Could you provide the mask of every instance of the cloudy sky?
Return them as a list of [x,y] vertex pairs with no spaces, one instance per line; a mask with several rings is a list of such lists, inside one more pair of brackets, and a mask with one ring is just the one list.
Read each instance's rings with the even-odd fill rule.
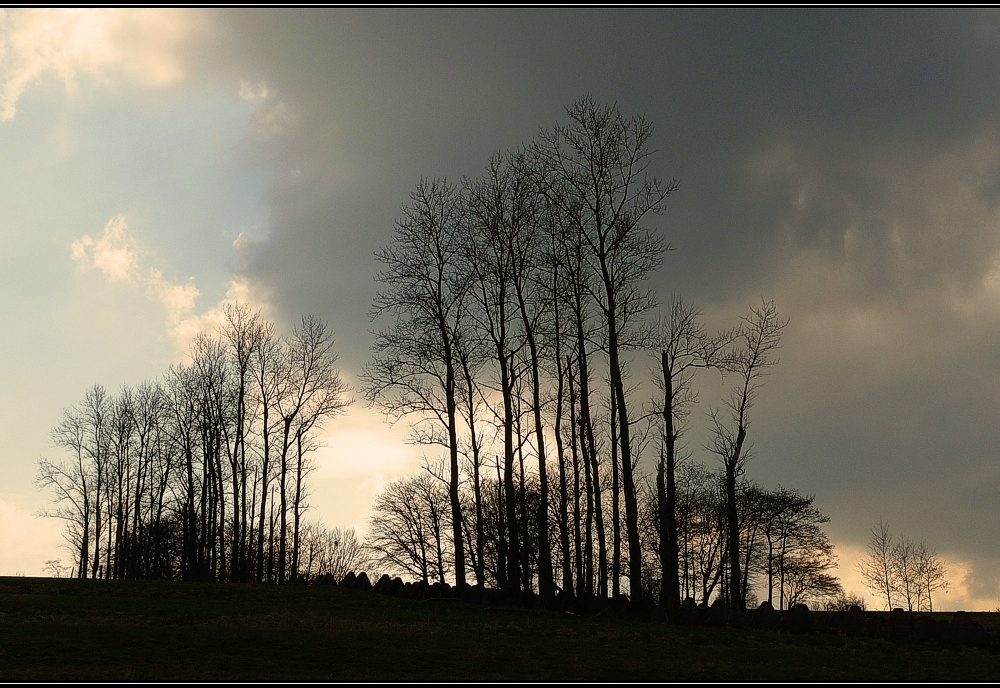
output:
[[[951,566],[953,586],[943,606],[993,609],[1000,604],[1000,186],[1000,14],[988,12],[758,11],[301,11],[27,10],[0,14],[0,468],[0,574],[40,574],[44,560],[59,557],[60,525],[36,516],[47,500],[32,484],[39,456],[56,457],[47,435],[61,413],[97,381],[112,389],[158,376],[215,317],[226,300],[250,301],[286,328],[305,312],[328,319],[336,333],[344,375],[353,384],[368,355],[374,249],[387,241],[400,206],[421,176],[476,176],[492,152],[517,146],[564,116],[564,107],[587,93],[654,121],[655,173],[681,181],[658,224],[674,248],[655,281],[661,296],[676,292],[701,306],[709,322],[723,327],[765,295],[790,319],[780,360],[758,404],[750,477],[815,493],[838,546],[846,588],[862,592],[853,564],[878,518],[941,551]],[[357,405],[331,425],[314,480],[314,513],[331,525],[364,524],[373,491],[419,464],[419,455],[374,412]],[[709,383],[702,395],[706,409],[715,393]],[[697,429],[690,444],[701,455]]]

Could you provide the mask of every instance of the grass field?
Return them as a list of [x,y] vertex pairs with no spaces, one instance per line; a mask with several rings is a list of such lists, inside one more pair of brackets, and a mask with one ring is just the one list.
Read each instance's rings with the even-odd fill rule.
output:
[[[812,634],[800,635],[759,631],[688,627],[434,601],[420,602],[331,587],[285,587],[0,577],[0,680],[130,679],[245,679],[415,680],[426,679],[659,680],[722,679],[877,679],[1000,680],[1000,654],[996,650],[954,649],[934,644]],[[992,627],[992,614],[978,618]]]

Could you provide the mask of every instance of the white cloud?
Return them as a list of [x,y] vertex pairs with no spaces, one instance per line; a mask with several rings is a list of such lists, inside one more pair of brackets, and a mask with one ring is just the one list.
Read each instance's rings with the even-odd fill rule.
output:
[[97,241],[86,234],[71,245],[71,257],[85,270],[91,267],[101,270],[110,281],[133,281],[136,277],[138,269],[138,251],[136,241],[127,234],[127,225],[123,214],[112,217],[106,224],[102,234]]
[[247,131],[250,137],[260,143],[267,142],[287,132],[296,122],[296,115],[285,102],[271,98],[267,98],[262,100],[251,116]]
[[[258,311],[267,319],[274,320],[274,313],[267,294],[244,277],[234,276],[224,297],[215,305],[201,313],[194,312],[193,297],[188,308],[186,302],[181,303],[187,296],[189,292],[177,292],[190,286],[196,297],[198,292],[191,280],[185,285],[176,285],[166,282],[162,294],[157,297],[168,310],[167,329],[179,353],[186,354],[195,338],[200,334],[213,334],[223,322],[223,309],[225,305],[238,303],[245,304]],[[168,309],[181,305],[173,311]]]
[[[196,302],[200,293],[192,277],[181,283],[175,283],[165,278],[157,267],[143,267],[141,258],[146,255],[136,239],[129,234],[126,220],[123,215],[116,215],[107,222],[98,240],[86,235],[71,244],[71,257],[83,271],[99,269],[110,283],[121,282],[143,287],[147,298],[161,306],[166,314],[165,326],[180,355],[186,354],[191,343],[199,333],[214,333],[222,321],[224,305],[240,302],[262,312],[263,317],[274,318],[268,296],[242,276],[234,276],[224,297],[215,305],[200,313],[196,312]],[[233,244],[241,251],[244,242],[242,233]]]
[[182,80],[186,74],[179,54],[182,43],[199,27],[196,14],[188,10],[166,9],[47,9],[33,8],[7,11],[0,18],[0,72],[2,79],[0,90],[0,122],[15,117],[17,102],[27,87],[45,76],[51,76],[62,82],[70,95],[78,89],[81,78],[85,77],[100,83],[109,82],[118,77],[149,87],[167,87]]
[[259,100],[266,100],[270,94],[267,85],[263,81],[256,84],[241,79],[239,93],[240,99],[247,102],[251,102]]
[[180,323],[193,312],[199,292],[191,277],[184,284],[175,284],[163,278],[161,271],[150,267],[146,281],[146,293],[149,298],[158,302],[163,306],[167,313],[169,323]]
[[254,103],[255,107],[247,126],[247,136],[258,143],[265,143],[287,132],[297,122],[297,116],[294,110],[284,101],[277,97],[264,81],[253,83],[241,78],[238,94],[239,98],[245,102]]

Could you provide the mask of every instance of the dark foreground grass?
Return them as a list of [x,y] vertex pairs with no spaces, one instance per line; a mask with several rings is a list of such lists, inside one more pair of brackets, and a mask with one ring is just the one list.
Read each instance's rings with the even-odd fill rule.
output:
[[332,587],[288,587],[18,578],[0,578],[0,680],[100,679],[290,679],[366,680],[497,679],[586,680],[808,679],[815,680],[874,679],[1000,680],[1000,654],[993,651],[813,634],[801,635],[675,626],[532,611],[468,606],[452,602],[403,600]]

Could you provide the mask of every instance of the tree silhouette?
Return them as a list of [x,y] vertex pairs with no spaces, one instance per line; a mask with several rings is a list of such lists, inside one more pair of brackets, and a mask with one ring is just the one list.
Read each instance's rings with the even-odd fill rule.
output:
[[584,257],[597,282],[591,292],[603,315],[612,391],[616,404],[629,552],[630,580],[633,595],[641,595],[641,559],[629,413],[622,376],[621,348],[628,345],[629,326],[654,305],[653,296],[641,288],[642,281],[659,266],[666,243],[641,225],[648,215],[662,213],[664,199],[678,187],[675,181],[664,183],[647,173],[653,152],[649,145],[653,125],[641,116],[625,117],[616,106],[600,106],[589,95],[567,108],[568,123],[540,133],[536,150],[545,175],[558,181],[546,187],[546,193],[575,220],[586,251]]
[[[274,338],[272,326],[244,306],[234,306],[224,317],[220,338],[201,336],[193,342],[189,363],[170,366],[162,380],[124,388],[115,397],[95,385],[80,403],[66,410],[52,434],[53,445],[71,453],[69,461],[40,460],[37,484],[52,491],[54,507],[47,513],[65,519],[79,577],[142,578],[283,582],[297,578],[302,514],[307,508],[309,453],[317,447],[316,430],[350,403],[335,364],[332,339],[322,321],[307,316],[288,338]],[[259,513],[258,530],[251,526]]]
[[462,250],[460,226],[460,199],[455,188],[446,182],[422,180],[411,196],[411,202],[403,208],[404,218],[397,223],[391,243],[377,252],[376,257],[384,266],[375,278],[386,287],[378,293],[372,309],[372,319],[386,314],[396,319],[392,327],[377,334],[373,358],[362,375],[366,397],[370,404],[378,404],[394,421],[414,413],[436,422],[426,434],[416,436],[419,441],[447,446],[449,456],[451,517],[455,576],[459,585],[465,581],[465,568],[459,483],[456,352],[455,340],[464,318],[465,281],[459,272]]
[[732,332],[710,338],[699,320],[700,312],[674,295],[669,305],[669,311],[661,316],[656,324],[651,347],[657,355],[662,378],[656,381],[664,395],[660,409],[663,425],[662,436],[663,440],[656,472],[659,553],[660,565],[663,572],[660,595],[669,618],[674,618],[678,612],[680,603],[679,556],[677,516],[676,476],[678,460],[678,443],[689,414],[690,407],[696,399],[691,386],[694,371],[699,368],[718,367],[721,362],[721,353],[733,338]]
[[709,447],[722,461],[725,470],[726,510],[728,525],[727,545],[729,562],[729,597],[737,612],[745,609],[740,561],[740,534],[736,489],[738,477],[743,474],[748,456],[745,443],[750,422],[749,414],[768,369],[777,363],[773,353],[780,347],[780,336],[788,321],[780,319],[773,302],[762,301],[761,306],[752,308],[737,330],[736,339],[738,345],[728,356],[724,364],[735,380],[731,393],[726,402],[727,419],[718,410],[711,413],[713,436]]

